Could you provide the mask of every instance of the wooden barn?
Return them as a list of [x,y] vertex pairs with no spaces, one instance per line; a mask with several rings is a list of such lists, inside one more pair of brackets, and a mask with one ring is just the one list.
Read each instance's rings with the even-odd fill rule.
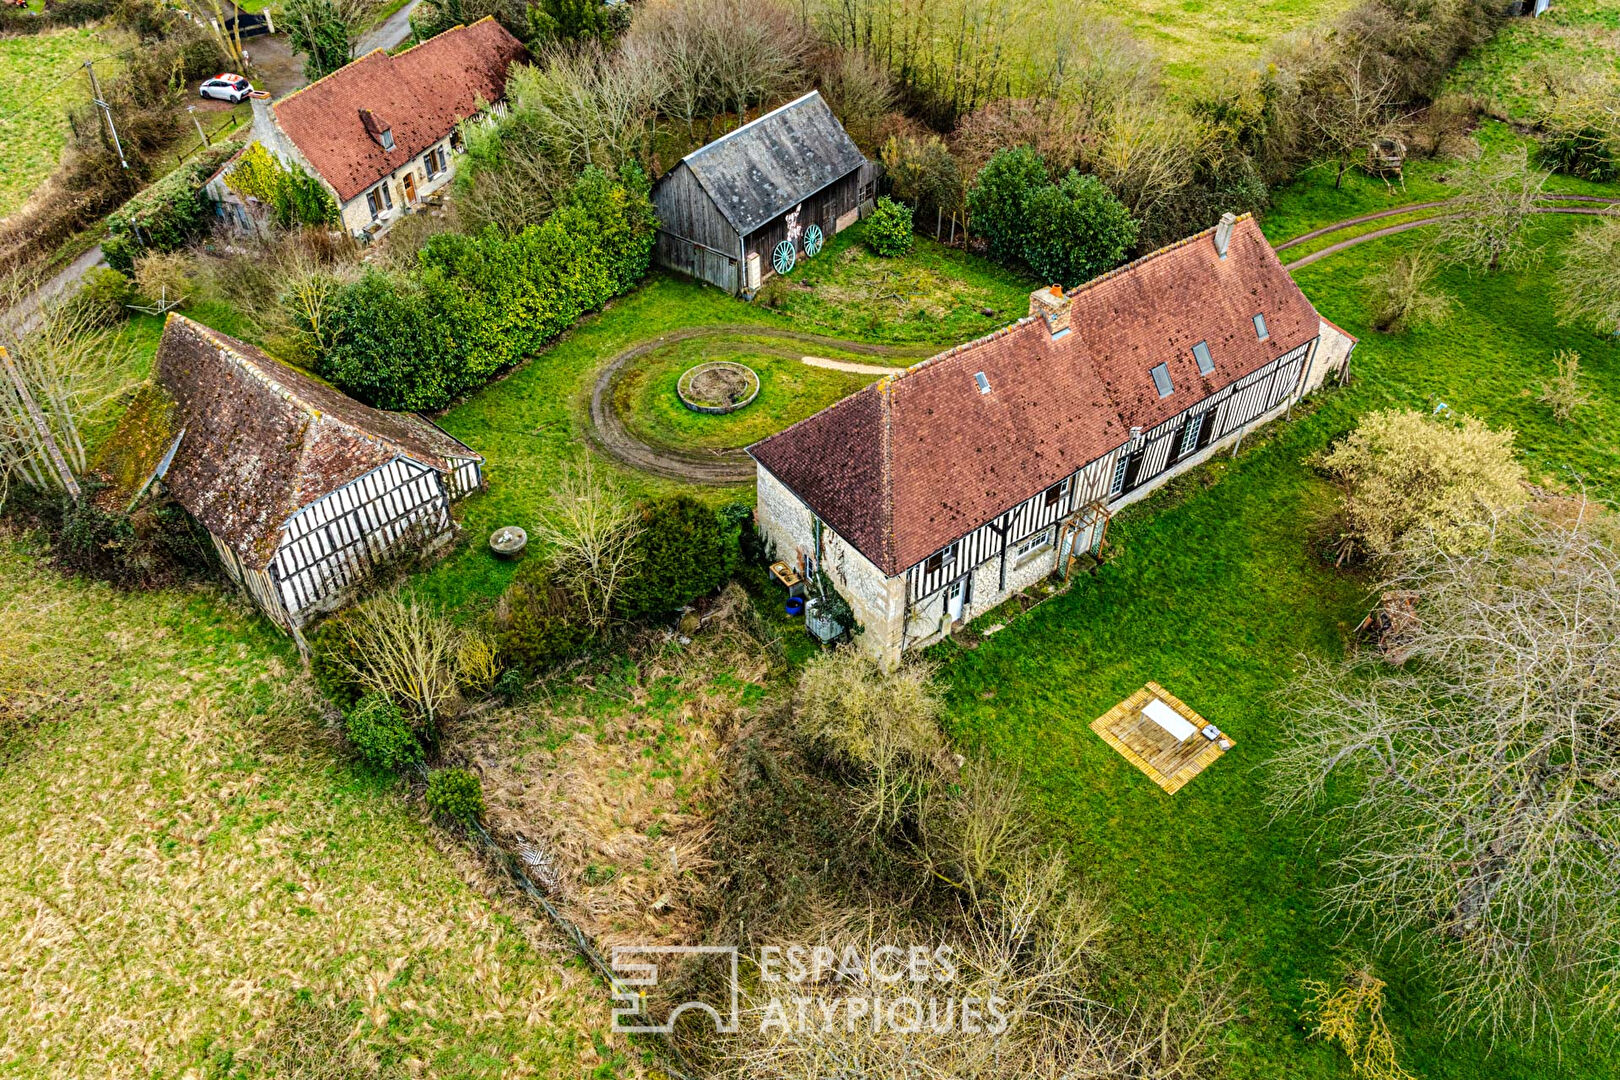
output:
[[818,92],[813,91],[692,152],[655,183],[652,194],[659,221],[657,259],[661,265],[711,283],[732,293],[752,294],[770,273],[787,273],[800,258],[816,256],[826,238],[855,222],[870,208],[875,197],[876,167],[862,155]]
[[422,417],[373,409],[254,347],[175,314],[169,314],[157,355],[155,395],[162,404],[148,403],[125,423],[142,425],[141,437],[119,439],[124,445],[144,447],[145,462],[123,462],[111,469],[135,498],[157,483],[208,531],[225,570],[278,625],[295,634],[315,616],[348,603],[371,569],[395,556],[438,547],[455,535],[450,502],[481,487],[481,457]]

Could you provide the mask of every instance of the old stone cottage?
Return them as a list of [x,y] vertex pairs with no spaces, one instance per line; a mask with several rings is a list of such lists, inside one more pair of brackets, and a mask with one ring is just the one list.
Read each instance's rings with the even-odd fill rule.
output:
[[[528,56],[522,45],[490,16],[468,26],[454,28],[394,56],[378,49],[276,102],[254,96],[251,142],[260,144],[287,165],[297,165],[317,178],[337,200],[344,229],[358,236],[373,236],[441,190],[453,176],[460,147],[458,123],[503,100],[510,65]],[[258,208],[226,183],[234,158],[209,180],[205,189],[228,222],[251,229]]]
[[758,523],[778,557],[827,574],[863,626],[860,645],[891,664],[1052,572],[1071,553],[1084,553],[1099,544],[1109,515],[1276,416],[1347,363],[1355,340],[1319,316],[1280,263],[1253,219],[1226,216],[1218,226],[1142,258],[1066,295],[1055,287],[1033,293],[1027,319],[882,380],[750,448],[757,465]]

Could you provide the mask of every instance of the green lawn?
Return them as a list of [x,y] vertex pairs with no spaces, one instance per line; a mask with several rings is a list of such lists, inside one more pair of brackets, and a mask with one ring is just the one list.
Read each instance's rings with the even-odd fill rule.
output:
[[[67,108],[85,104],[90,94],[82,62],[116,53],[126,44],[121,36],[90,27],[73,27],[37,34],[0,38],[0,219],[20,208],[37,185],[55,168],[69,133]],[[98,77],[104,81],[113,76],[116,64],[97,65]]]
[[[1303,462],[1368,408],[1395,405],[1426,409],[1437,399],[1519,431],[1519,443],[1535,472],[1555,482],[1579,470],[1597,495],[1620,494],[1620,344],[1558,326],[1549,315],[1545,282],[1555,276],[1558,245],[1576,225],[1568,219],[1542,219],[1533,232],[1550,253],[1541,268],[1492,278],[1447,271],[1439,283],[1461,301],[1447,325],[1401,337],[1383,337],[1368,329],[1357,283],[1412,238],[1392,237],[1334,256],[1299,273],[1301,285],[1323,313],[1360,336],[1351,388],[1324,393],[1310,414],[1274,427],[1233,462],[1225,458],[1119,517],[1111,534],[1117,556],[1096,574],[968,652],[948,643],[935,651],[950,689],[949,728],[960,741],[1021,769],[1056,835],[1071,850],[1083,872],[1114,890],[1122,944],[1147,982],[1166,955],[1208,934],[1218,940],[1249,992],[1245,1018],[1228,1036],[1231,1077],[1348,1077],[1340,1052],[1304,1039],[1302,978],[1331,979],[1342,930],[1318,910],[1323,864],[1334,852],[1334,837],[1314,832],[1312,820],[1271,821],[1262,800],[1266,760],[1277,746],[1281,721],[1274,703],[1303,653],[1334,656],[1367,607],[1370,582],[1334,572],[1312,553],[1312,530],[1332,505],[1332,492]],[[1471,1034],[1445,1039],[1430,984],[1415,963],[1384,957],[1378,969],[1391,981],[1390,1019],[1407,1067],[1423,1078],[1531,1078],[1612,1076],[1620,1063],[1610,1049],[1566,1042],[1561,1062],[1546,1043],[1490,1043]],[[1235,737],[1236,748],[1175,796],[1165,796],[1088,730],[1089,722],[1150,679],[1162,684]],[[1580,349],[1596,406],[1563,428],[1533,396],[1557,346]]]
[[1226,61],[1250,62],[1259,57],[1265,46],[1283,35],[1315,24],[1326,23],[1353,5],[1354,0],[1258,0],[1248,5],[1227,0],[1128,0],[1099,12],[1121,20],[1165,60],[1167,73],[1177,82],[1189,82]]
[[1448,89],[1481,97],[1493,115],[1519,122],[1534,121],[1547,103],[1541,72],[1544,68],[1566,69],[1612,86],[1620,82],[1620,7],[1611,0],[1554,0],[1548,12],[1538,18],[1510,19],[1491,41],[1460,62],[1449,79]]
[[[738,448],[768,436],[873,382],[875,375],[835,371],[804,364],[804,355],[868,365],[882,364],[884,359],[808,344],[768,338],[702,338],[672,344],[638,359],[615,386],[614,402],[629,431],[648,443],[679,448]],[[684,371],[707,361],[727,361],[745,364],[760,378],[759,394],[749,406],[725,415],[701,414],[685,407],[677,396],[676,385]]]

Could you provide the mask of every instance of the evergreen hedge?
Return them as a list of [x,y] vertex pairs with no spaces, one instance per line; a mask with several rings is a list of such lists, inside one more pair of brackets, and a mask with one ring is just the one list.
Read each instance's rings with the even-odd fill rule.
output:
[[107,218],[108,237],[102,243],[103,254],[112,268],[126,274],[130,272],[136,259],[149,252],[167,253],[181,249],[204,235],[211,226],[214,216],[212,203],[201,190],[209,177],[243,146],[238,142],[227,142],[211,148],[154,183]]

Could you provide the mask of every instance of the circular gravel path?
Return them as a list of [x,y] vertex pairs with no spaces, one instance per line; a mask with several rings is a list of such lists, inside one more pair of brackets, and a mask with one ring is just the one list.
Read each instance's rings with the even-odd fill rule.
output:
[[896,346],[844,341],[826,336],[744,324],[726,324],[687,328],[633,345],[607,360],[598,371],[591,395],[587,433],[591,445],[602,453],[633,468],[687,482],[719,486],[734,486],[753,482],[756,474],[753,461],[742,448],[715,450],[684,450],[653,446],[631,434],[613,407],[613,388],[630,363],[668,344],[704,337],[767,337],[853,353],[919,361],[941,350],[932,346]]

